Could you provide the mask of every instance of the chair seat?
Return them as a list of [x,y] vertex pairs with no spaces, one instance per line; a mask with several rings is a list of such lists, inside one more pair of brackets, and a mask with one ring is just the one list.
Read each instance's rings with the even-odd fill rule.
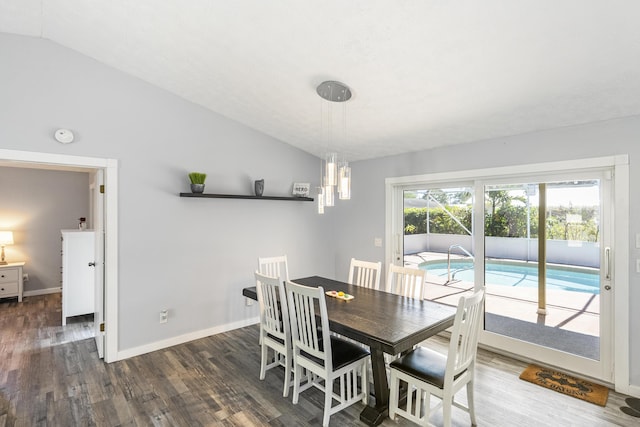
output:
[[[331,343],[333,371],[334,371],[346,366],[354,362],[370,355],[369,351],[357,344],[352,343],[330,335]],[[314,361],[319,365],[324,366],[324,360],[315,357],[301,350],[301,352],[304,356]]]
[[332,352],[333,369],[336,370],[340,369],[356,361],[364,358],[370,355],[369,351],[361,346],[332,336],[331,338]]
[[285,340],[281,338],[275,336],[271,334],[267,334],[267,337],[276,342],[280,343],[281,345],[285,345]]
[[[440,353],[430,349],[422,347],[418,347],[394,361],[390,363],[390,367],[428,383],[440,389],[444,388],[444,378],[446,369],[447,357]],[[462,375],[463,371],[454,377],[454,379]]]

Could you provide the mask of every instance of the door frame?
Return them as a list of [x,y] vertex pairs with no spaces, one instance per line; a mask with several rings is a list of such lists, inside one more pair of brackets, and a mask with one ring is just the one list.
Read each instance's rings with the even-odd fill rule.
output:
[[[398,206],[402,206],[401,187],[417,184],[421,182],[432,184],[440,182],[479,180],[503,177],[509,175],[521,175],[558,172],[569,170],[585,170],[610,167],[614,169],[614,194],[615,208],[613,216],[614,232],[613,260],[615,279],[613,303],[612,332],[613,346],[612,350],[613,380],[616,391],[628,394],[630,389],[629,366],[629,283],[629,163],[628,154],[603,157],[492,168],[387,178],[385,182],[386,201],[385,224],[385,260],[387,264],[392,263],[402,249],[398,247],[401,239],[393,234],[395,230],[402,230],[402,215],[398,214]],[[484,259],[483,248],[475,248],[483,253],[476,253],[476,259]],[[480,190],[476,189],[476,198]]]
[[105,251],[104,255],[105,267],[104,290],[105,320],[105,341],[104,358],[105,362],[112,362],[118,360],[118,219],[118,163],[116,159],[76,156],[47,153],[0,149],[0,162],[14,166],[41,169],[50,169],[80,171],[90,172],[99,169],[103,170],[104,175],[105,195],[104,203]]

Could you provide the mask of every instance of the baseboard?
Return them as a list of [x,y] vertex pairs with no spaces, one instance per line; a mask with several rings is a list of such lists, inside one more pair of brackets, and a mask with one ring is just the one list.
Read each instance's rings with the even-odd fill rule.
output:
[[255,317],[248,319],[223,325],[178,336],[148,344],[117,352],[116,361],[126,359],[140,355],[163,349],[213,335],[230,331],[259,323],[259,317]]
[[26,291],[23,292],[23,297],[25,297],[43,295],[49,294],[60,293],[62,288],[58,287],[56,288],[49,288],[36,290]]
[[630,385],[628,388],[628,394],[631,396],[638,398],[640,398],[640,386],[634,385]]

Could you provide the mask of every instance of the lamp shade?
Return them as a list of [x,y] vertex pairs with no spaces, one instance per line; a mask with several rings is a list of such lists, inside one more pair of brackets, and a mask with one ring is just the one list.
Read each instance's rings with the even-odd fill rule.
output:
[[13,235],[12,231],[0,231],[0,244],[1,246],[10,245],[14,244]]

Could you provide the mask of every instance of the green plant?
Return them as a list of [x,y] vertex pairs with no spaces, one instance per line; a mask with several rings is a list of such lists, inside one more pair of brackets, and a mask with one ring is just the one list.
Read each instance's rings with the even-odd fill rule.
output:
[[188,175],[192,184],[204,184],[204,183],[206,179],[206,173],[192,172],[188,174]]

